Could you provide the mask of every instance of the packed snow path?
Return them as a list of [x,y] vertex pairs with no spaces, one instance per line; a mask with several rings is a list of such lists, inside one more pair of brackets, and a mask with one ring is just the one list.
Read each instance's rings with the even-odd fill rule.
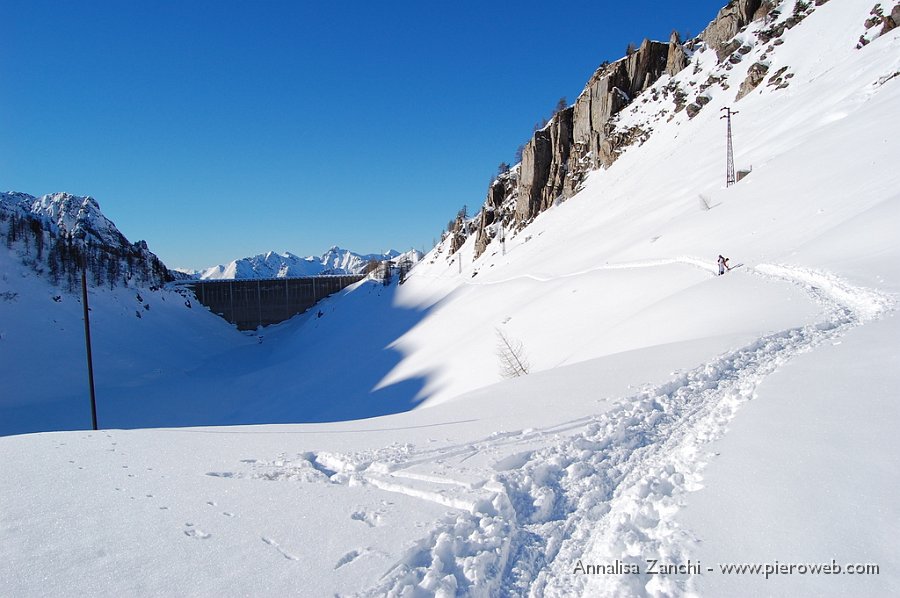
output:
[[[711,458],[706,445],[721,436],[743,402],[752,399],[761,381],[791,359],[887,311],[893,300],[872,290],[855,287],[827,273],[793,266],[760,265],[744,270],[752,275],[774,278],[803,287],[825,310],[818,323],[768,334],[660,385],[622,400],[605,413],[548,428],[496,434],[476,442],[421,451],[409,445],[395,445],[363,454],[307,453],[297,462],[280,461],[251,463],[251,472],[226,475],[352,484],[361,483],[454,508],[364,595],[455,595],[487,596],[502,595],[562,596],[577,595],[678,595],[692,590],[690,577],[637,575],[572,575],[576,562],[640,564],[651,558],[666,562],[686,562],[693,544],[689,531],[678,528],[674,518],[687,492],[698,488],[702,470]],[[712,271],[714,266],[693,258],[604,266],[600,268],[635,268],[685,262]]]

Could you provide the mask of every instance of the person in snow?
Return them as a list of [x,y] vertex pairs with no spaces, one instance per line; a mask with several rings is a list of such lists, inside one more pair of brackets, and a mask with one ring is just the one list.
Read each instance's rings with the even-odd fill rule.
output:
[[730,267],[728,265],[729,258],[725,258],[720,254],[718,257],[718,269],[719,267],[718,275],[723,275],[726,270],[730,270]]

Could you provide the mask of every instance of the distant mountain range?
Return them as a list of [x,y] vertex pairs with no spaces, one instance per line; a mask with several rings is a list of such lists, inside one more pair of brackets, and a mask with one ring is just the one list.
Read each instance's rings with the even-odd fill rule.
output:
[[225,265],[219,265],[198,271],[180,271],[197,279],[239,279],[276,278],[336,274],[363,274],[369,262],[389,260],[399,261],[406,259],[417,263],[422,257],[421,252],[414,250],[404,253],[392,250],[382,254],[361,254],[333,246],[321,256],[313,256],[301,257],[289,252],[280,253],[272,252],[234,260]]
[[132,244],[101,211],[95,198],[56,193],[37,197],[23,193],[0,193],[0,232],[7,247],[15,250],[20,259],[40,275],[49,277],[54,283],[65,282],[70,289],[75,286],[84,260],[92,274],[90,282],[94,285],[120,285],[156,286],[175,279],[191,278],[206,279],[242,279],[275,278],[335,274],[363,274],[369,262],[389,260],[418,262],[423,255],[414,249],[403,254],[393,249],[383,254],[361,254],[334,246],[320,256],[300,257],[289,252],[279,253],[273,252],[237,259],[225,265],[219,265],[198,271],[170,270],[151,252],[144,240]]

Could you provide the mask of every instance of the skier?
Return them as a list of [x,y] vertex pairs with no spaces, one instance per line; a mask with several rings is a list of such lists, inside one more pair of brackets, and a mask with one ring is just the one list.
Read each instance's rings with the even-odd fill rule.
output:
[[729,258],[725,258],[720,254],[718,257],[718,269],[719,267],[718,275],[723,275],[726,270],[732,269],[728,265]]

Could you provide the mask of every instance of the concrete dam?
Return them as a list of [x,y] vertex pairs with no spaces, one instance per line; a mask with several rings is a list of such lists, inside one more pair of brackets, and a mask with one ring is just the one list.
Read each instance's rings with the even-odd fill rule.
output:
[[191,280],[182,285],[191,289],[200,303],[242,330],[253,330],[260,326],[264,326],[284,321],[313,307],[318,301],[363,279],[365,275],[336,275],[295,278],[227,280]]

